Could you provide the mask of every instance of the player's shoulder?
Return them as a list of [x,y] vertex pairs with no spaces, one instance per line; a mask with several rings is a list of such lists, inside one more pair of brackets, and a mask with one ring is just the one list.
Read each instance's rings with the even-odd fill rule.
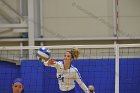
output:
[[76,72],[78,72],[78,69],[75,67],[71,65],[71,69]]

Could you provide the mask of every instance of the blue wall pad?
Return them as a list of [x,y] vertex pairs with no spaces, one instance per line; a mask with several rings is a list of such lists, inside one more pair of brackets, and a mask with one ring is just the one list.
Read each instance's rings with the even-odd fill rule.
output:
[[20,67],[18,66],[16,66],[16,64],[4,61],[0,61],[0,93],[11,93],[12,89],[12,84],[14,79],[20,76],[19,74],[20,70]]

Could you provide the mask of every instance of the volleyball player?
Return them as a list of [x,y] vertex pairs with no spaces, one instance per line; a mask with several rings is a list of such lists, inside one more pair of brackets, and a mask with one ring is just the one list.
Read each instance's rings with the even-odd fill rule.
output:
[[24,87],[22,79],[18,78],[17,78],[13,81],[12,88],[12,93],[23,93],[24,89]]
[[50,61],[44,62],[45,67],[46,66],[48,66],[55,67],[57,71],[57,75],[59,86],[59,90],[60,88],[61,93],[78,93],[77,89],[76,91],[75,82],[73,81],[76,81],[83,90],[85,93],[89,93],[89,91],[87,87],[82,80],[80,75],[77,69],[78,68],[76,68],[71,65],[72,61],[78,58],[79,56],[79,50],[76,48],[72,48],[74,49],[68,50],[66,51],[64,55],[64,60],[62,61],[58,61],[58,62],[52,59],[48,60]]

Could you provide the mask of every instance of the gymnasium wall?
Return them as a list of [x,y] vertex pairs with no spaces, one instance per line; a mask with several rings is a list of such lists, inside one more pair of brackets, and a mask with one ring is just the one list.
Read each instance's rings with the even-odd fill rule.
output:
[[20,20],[19,15],[21,15],[20,8],[20,3],[19,1],[21,0],[1,0],[0,3],[0,25],[2,25],[0,28],[0,38],[6,38],[15,37],[19,37],[20,35],[20,33],[16,33],[12,31],[14,31],[13,28],[11,28],[3,27],[3,25],[7,24],[8,27],[8,24],[16,24],[20,23]]
[[[113,32],[113,0],[76,0],[72,0],[68,1],[64,0],[56,1],[58,0],[43,0],[43,6],[42,4],[43,14],[43,24],[44,24],[42,28],[44,37],[48,39],[49,40],[54,40],[54,38],[60,40],[67,40],[67,36],[69,39],[69,37],[74,39],[79,38],[85,39],[85,40],[90,38],[97,37],[98,39],[103,38],[114,37]],[[140,12],[138,12],[140,8],[140,0],[119,0],[118,5],[119,13],[119,29],[118,33],[119,37],[131,37],[130,40],[135,37],[139,37],[140,35],[140,31],[139,33],[140,27]],[[0,14],[0,23],[3,24],[8,23],[12,24],[12,22],[14,23],[18,23],[18,16],[13,13],[11,13],[11,10],[6,7],[1,1],[0,4],[0,9],[1,7]],[[0,37],[2,37],[6,36],[7,38],[17,36],[18,38],[21,34],[12,32],[14,30],[8,29],[1,29],[2,33],[1,31]],[[20,14],[20,7],[19,0],[3,0],[8,4],[19,14]],[[39,0],[35,0],[35,11],[36,15],[34,17],[39,16],[37,12],[39,12],[38,8],[37,10],[38,5],[36,4]],[[38,38],[36,34],[37,33],[38,35],[40,31],[38,30],[39,31],[35,33],[35,38]],[[23,12],[27,12],[26,7],[24,11],[23,9]],[[17,43],[16,45],[20,43],[15,41]],[[51,42],[54,44],[56,43]],[[35,20],[32,21],[35,22]],[[35,25],[37,25],[36,22]],[[27,45],[27,43],[24,44]]]
[[79,37],[83,38],[102,37],[109,37],[113,35],[113,33],[112,29],[107,26],[107,24],[105,24],[101,21],[105,21],[112,25],[113,24],[112,1],[113,0],[86,0],[88,1],[82,0],[78,0],[74,1],[72,0],[68,1],[64,0],[59,1],[55,0],[44,0],[43,6],[44,12],[43,10],[44,16],[44,22],[44,34],[46,38],[59,38],[65,39],[68,37],[78,38]]
[[[56,77],[56,72],[55,68],[47,67],[44,66],[43,63],[39,62],[35,60],[23,60],[21,65],[20,67],[8,62],[5,62],[1,61],[0,64],[0,93],[11,93],[11,84],[14,79],[18,77],[19,77],[23,78],[24,82],[25,89],[25,93],[58,93],[58,85]],[[103,93],[101,92],[108,93],[114,93],[115,87],[115,81],[114,83],[115,77],[115,60],[113,59],[83,59],[85,60],[79,59],[81,60],[77,60],[77,62],[73,62],[73,65],[78,68],[79,71],[83,80],[87,86],[88,85],[92,84],[95,86],[96,90],[97,93]],[[140,91],[140,89],[138,88],[140,85],[140,78],[139,80],[140,75],[139,70],[140,72],[140,59],[138,58],[123,58],[121,59],[120,60],[120,93],[139,93]],[[79,92],[79,93],[83,93],[81,89],[78,85],[76,85]]]
[[[73,0],[68,1],[64,0],[56,1],[58,0],[44,0],[43,6],[44,12],[43,10],[44,28],[44,34],[46,38],[57,38],[64,39],[64,40],[68,37],[78,38],[79,37],[87,38],[92,37],[113,37],[113,0]],[[118,33],[119,37],[131,37],[130,39],[135,37],[139,37],[140,35],[140,31],[139,33],[140,27],[140,12],[138,12],[140,8],[140,0],[118,0],[118,7],[119,13],[118,11],[119,20],[118,18],[119,30],[117,33]]]

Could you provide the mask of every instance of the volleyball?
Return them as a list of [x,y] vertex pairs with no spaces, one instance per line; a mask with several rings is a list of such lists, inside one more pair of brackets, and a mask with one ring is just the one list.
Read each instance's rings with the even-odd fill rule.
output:
[[51,55],[51,51],[47,48],[45,47],[41,47],[43,48],[39,48],[36,53],[37,59],[43,62],[44,62],[50,59]]

